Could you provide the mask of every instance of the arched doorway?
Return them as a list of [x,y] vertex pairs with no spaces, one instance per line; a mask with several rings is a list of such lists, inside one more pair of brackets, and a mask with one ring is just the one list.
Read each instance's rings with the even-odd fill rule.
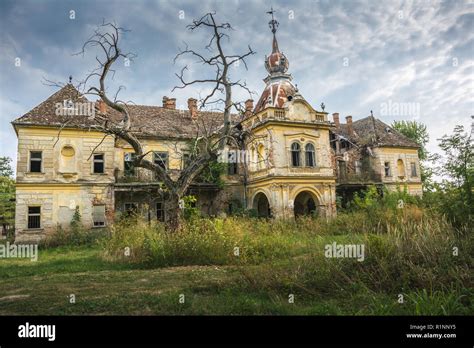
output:
[[317,203],[318,201],[314,194],[308,191],[303,191],[298,194],[295,198],[294,203],[294,213],[295,217],[302,216],[313,215],[317,215]]
[[271,216],[271,214],[270,205],[267,197],[264,193],[260,192],[254,198],[253,205],[253,209],[255,209],[258,217],[262,217],[266,218]]

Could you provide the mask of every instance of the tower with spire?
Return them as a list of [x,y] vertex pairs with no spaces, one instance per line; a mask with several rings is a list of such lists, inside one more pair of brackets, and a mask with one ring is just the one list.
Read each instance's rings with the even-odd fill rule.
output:
[[[302,97],[289,71],[289,60],[280,48],[277,38],[279,23],[275,17],[275,12],[272,8],[268,13],[271,17],[268,24],[272,34],[271,51],[264,61],[267,75],[264,79],[265,87],[252,113],[247,112],[242,122],[244,130],[253,135],[246,140],[246,150],[249,155],[248,174],[246,193],[250,200],[252,207],[257,210],[259,216],[270,216],[289,217],[316,211],[323,216],[332,216],[335,212],[335,179],[329,154],[330,150],[329,135],[331,125],[327,120],[327,114],[324,110],[318,112]],[[323,109],[325,105],[321,103]]]
[[265,67],[269,75],[264,80],[266,86],[260,98],[255,107],[254,112],[256,113],[268,107],[274,107],[281,108],[297,94],[297,88],[292,82],[292,76],[288,73],[289,65],[289,61],[283,52],[280,51],[276,34],[279,24],[274,15],[275,11],[272,9],[266,13],[271,14],[271,19],[269,22],[269,26],[273,35],[272,42],[272,50],[269,56],[265,56]]

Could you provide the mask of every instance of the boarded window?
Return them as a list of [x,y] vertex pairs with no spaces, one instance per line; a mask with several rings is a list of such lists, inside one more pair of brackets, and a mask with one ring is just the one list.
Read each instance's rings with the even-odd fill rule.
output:
[[102,227],[106,225],[106,214],[105,205],[94,205],[93,208],[93,223],[94,227]]
[[397,166],[398,174],[400,177],[404,177],[405,175],[405,168],[403,160],[399,159],[397,161]]
[[37,229],[41,228],[41,207],[37,206],[31,206],[29,207],[28,208],[28,229]]
[[42,152],[40,151],[31,151],[30,154],[30,172],[41,172],[42,166]]
[[98,174],[104,173],[104,154],[94,154],[93,159],[93,173],[97,173]]
[[70,225],[74,215],[75,210],[71,209],[67,206],[60,206],[59,208],[59,212],[58,219],[59,223],[62,228],[68,228]]
[[157,202],[156,205],[156,217],[158,221],[164,221],[164,206],[163,202]]

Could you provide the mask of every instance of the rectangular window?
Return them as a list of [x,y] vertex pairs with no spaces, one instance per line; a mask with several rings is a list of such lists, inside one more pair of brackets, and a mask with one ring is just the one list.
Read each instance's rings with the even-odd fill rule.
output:
[[160,221],[164,222],[164,206],[162,202],[157,202],[156,205],[156,216],[158,221]]
[[125,153],[124,156],[124,175],[127,177],[132,177],[136,176],[136,170],[133,164],[134,159],[135,161],[136,155],[135,153]]
[[104,154],[94,154],[93,157],[93,173],[99,174],[104,173]]
[[160,166],[165,169],[168,169],[168,153],[166,152],[154,152],[154,163]]
[[355,163],[355,172],[358,176],[359,175],[362,173],[362,162],[360,160],[356,160]]
[[105,205],[94,205],[93,208],[93,223],[94,227],[102,227],[106,225],[106,214]]
[[42,152],[40,151],[31,151],[30,154],[30,172],[36,172],[40,173],[42,168]]
[[37,229],[41,228],[41,207],[37,206],[29,206],[28,209],[28,229]]
[[238,174],[238,168],[236,156],[236,151],[230,151],[228,154],[228,175],[234,175]]
[[341,179],[346,179],[347,175],[347,171],[346,162],[343,160],[339,160],[338,162],[339,174]]
[[291,152],[292,166],[295,167],[299,167],[300,165],[300,154],[299,150],[292,150]]
[[416,164],[415,162],[411,162],[411,175],[412,177],[416,177],[417,175],[417,171]]
[[315,152],[311,150],[306,150],[305,155],[306,166],[309,167],[315,167]]
[[385,176],[391,177],[391,173],[390,162],[385,162],[384,165],[384,170]]
[[191,160],[190,154],[184,153],[182,157],[182,169],[185,169],[189,164]]
[[138,210],[138,204],[136,203],[125,203],[124,205],[124,209],[126,214],[137,214]]

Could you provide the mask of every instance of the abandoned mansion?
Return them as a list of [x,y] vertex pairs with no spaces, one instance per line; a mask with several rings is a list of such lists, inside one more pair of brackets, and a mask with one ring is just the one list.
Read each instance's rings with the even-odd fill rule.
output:
[[[336,195],[349,199],[354,192],[370,185],[393,190],[399,187],[415,195],[422,195],[418,150],[418,145],[372,115],[357,119],[347,116],[342,120],[338,113],[328,114],[321,103],[321,111],[302,96],[288,71],[289,59],[280,51],[274,29],[271,54],[264,59],[268,74],[264,81],[266,85],[257,102],[246,100],[244,113],[232,115],[232,123],[250,134],[243,150],[248,154],[249,161],[235,161],[233,156],[219,173],[219,180],[202,174],[188,189],[187,194],[197,197],[195,204],[204,215],[223,216],[240,210],[251,209],[261,217],[286,218],[308,214],[330,217],[336,215]],[[134,152],[131,145],[113,136],[106,136],[94,128],[94,118],[89,115],[68,116],[68,110],[79,105],[93,105],[93,111],[106,115],[116,113],[102,101],[90,101],[69,83],[30,111],[12,122],[18,138],[16,189],[16,241],[38,240],[59,226],[68,227],[76,211],[80,213],[82,223],[87,227],[103,227],[123,213],[134,211],[148,219],[166,220],[164,202],[160,193],[161,184],[149,169],[133,167]],[[224,122],[222,113],[199,110],[195,98],[188,99],[188,110],[176,109],[176,99],[164,97],[161,106],[129,105],[133,132],[143,145],[147,159],[166,168],[172,177],[177,177],[189,159],[189,144],[204,124]]]

